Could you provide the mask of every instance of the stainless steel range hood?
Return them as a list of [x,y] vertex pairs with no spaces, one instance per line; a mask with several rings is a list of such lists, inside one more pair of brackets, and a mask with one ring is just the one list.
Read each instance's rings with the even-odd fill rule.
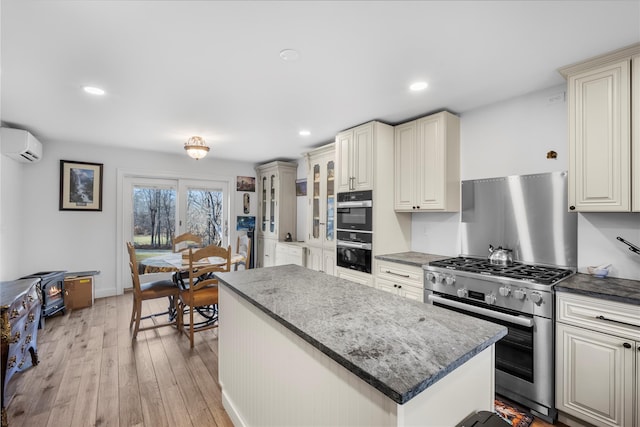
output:
[[553,172],[549,173],[463,181],[462,186],[461,245],[461,255],[487,257],[489,245],[512,249],[514,261],[565,267],[575,269],[577,265],[577,214],[569,212],[567,208],[567,172]]

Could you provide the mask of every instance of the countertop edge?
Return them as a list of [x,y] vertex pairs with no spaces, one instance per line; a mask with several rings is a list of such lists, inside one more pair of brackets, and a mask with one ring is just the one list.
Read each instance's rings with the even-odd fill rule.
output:
[[555,292],[573,293],[600,299],[635,305],[640,305],[640,281],[626,279],[612,278],[597,278],[587,274],[581,273],[576,273],[554,285]]

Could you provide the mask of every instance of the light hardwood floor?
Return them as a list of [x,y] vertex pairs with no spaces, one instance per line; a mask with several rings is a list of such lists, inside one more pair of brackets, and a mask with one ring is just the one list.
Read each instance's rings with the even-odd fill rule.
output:
[[[172,327],[140,332],[136,341],[132,343],[129,327],[132,299],[131,293],[122,296],[97,299],[92,307],[69,312],[47,319],[44,330],[39,330],[38,345],[40,364],[15,377],[9,387],[9,393],[14,395],[8,407],[9,427],[47,426],[51,427],[86,426],[144,426],[151,427],[170,426],[229,427],[233,425],[222,406],[217,369],[217,329],[196,333],[195,347],[191,352],[188,337],[182,336]],[[166,300],[143,302],[144,312],[159,312],[166,308]],[[550,426],[537,419],[532,427]]]

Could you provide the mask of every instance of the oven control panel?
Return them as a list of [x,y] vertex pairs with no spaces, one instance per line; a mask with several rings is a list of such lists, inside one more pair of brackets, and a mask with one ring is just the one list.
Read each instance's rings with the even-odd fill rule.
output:
[[436,292],[482,303],[491,306],[499,307],[534,315],[551,318],[553,311],[553,294],[549,291],[545,291],[537,289],[532,289],[525,284],[516,283],[512,280],[495,277],[485,278],[480,275],[468,276],[457,272],[453,274],[447,271],[438,271],[426,270],[424,284],[425,294]]

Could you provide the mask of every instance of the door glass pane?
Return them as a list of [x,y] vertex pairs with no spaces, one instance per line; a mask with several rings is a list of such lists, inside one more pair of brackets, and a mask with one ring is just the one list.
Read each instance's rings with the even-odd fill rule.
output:
[[312,235],[314,239],[318,239],[320,236],[320,169],[320,165],[316,163],[313,167],[313,182],[312,205],[312,212],[313,218],[312,231]]
[[261,215],[262,231],[266,231],[267,230],[266,226],[267,220],[267,202],[268,204],[267,195],[267,178],[266,176],[262,178],[262,211]]
[[271,175],[270,182],[270,232],[275,232],[275,201],[276,203],[275,175]]
[[326,235],[325,237],[327,241],[334,241],[334,178],[335,166],[334,161],[329,161],[326,166],[327,170],[326,178],[327,180],[326,186],[327,190],[326,210]]
[[204,246],[213,245],[221,245],[223,241],[224,226],[223,209],[223,192],[219,190],[189,188],[187,193],[186,226],[185,231],[198,235],[202,238]]
[[136,185],[133,188],[133,226],[132,235],[138,261],[153,256],[172,251],[172,244],[171,240],[175,230],[176,188]]

